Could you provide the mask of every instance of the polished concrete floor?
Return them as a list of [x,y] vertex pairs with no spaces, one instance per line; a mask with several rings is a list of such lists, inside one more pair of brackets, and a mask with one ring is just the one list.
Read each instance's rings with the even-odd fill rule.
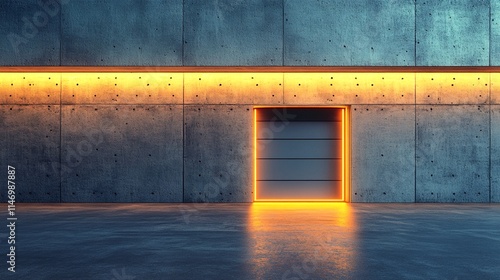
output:
[[[3,257],[0,274],[0,279],[110,279],[114,280],[151,279],[427,279],[500,279],[500,204],[407,204],[256,203],[248,204],[17,204],[18,218],[16,229],[16,273],[7,272],[7,235],[5,224],[0,232],[0,247]],[[0,204],[6,210],[7,204]]]

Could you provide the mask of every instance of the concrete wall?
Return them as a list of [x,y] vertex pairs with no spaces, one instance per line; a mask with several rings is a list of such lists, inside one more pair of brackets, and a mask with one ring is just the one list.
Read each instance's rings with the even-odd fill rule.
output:
[[221,0],[52,0],[2,0],[0,4],[0,65],[184,65],[188,66],[203,65],[348,65],[424,66],[447,65],[500,65],[499,39],[500,29],[498,15],[500,8],[500,0],[450,0],[438,1],[416,0]]
[[[253,105],[295,106],[350,105],[351,133],[351,201],[359,202],[500,202],[499,156],[500,144],[499,74],[491,73],[151,73],[3,73],[0,82],[0,92],[3,96],[0,114],[0,128],[3,132],[2,163],[18,166],[19,201],[31,202],[248,202],[253,200]],[[0,198],[5,199],[5,193],[0,193]]]
[[[455,74],[417,73],[321,73],[115,73],[61,74],[41,73],[37,74],[0,74],[0,128],[2,132],[1,162],[19,167],[19,200],[27,202],[180,202],[246,202],[252,200],[252,105],[351,105],[352,161],[352,202],[500,202],[500,88],[500,75],[485,73]],[[500,11],[500,0],[393,1],[381,0],[322,1],[276,0],[151,0],[147,1],[95,0],[3,0],[0,4],[0,66],[84,65],[89,66],[170,66],[500,66],[500,27],[497,16]],[[6,174],[0,173],[0,180],[5,182]],[[0,198],[5,201],[5,192],[0,192]]]

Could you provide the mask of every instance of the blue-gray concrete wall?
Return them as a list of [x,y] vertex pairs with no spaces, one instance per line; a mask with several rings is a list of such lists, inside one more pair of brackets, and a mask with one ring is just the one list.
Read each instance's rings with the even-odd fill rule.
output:
[[427,66],[445,66],[500,65],[500,25],[497,16],[500,11],[500,0],[447,0],[439,1],[417,0],[168,0],[2,0],[0,4],[0,65],[168,65],[172,66],[227,65],[251,66],[260,65],[292,65]]
[[[145,87],[123,88],[121,77],[113,87],[113,77],[102,77],[103,86],[76,81],[69,75],[47,75],[54,82],[40,90],[38,81],[15,80],[16,89],[19,84],[30,90],[1,90],[0,95],[1,163],[19,167],[20,201],[29,202],[247,202],[252,200],[251,172],[252,168],[252,105],[352,105],[352,202],[500,202],[500,97],[500,75],[478,74],[458,81],[451,75],[435,77],[430,74],[404,74],[400,77],[375,77],[354,82],[352,75],[336,75],[333,87],[320,88],[299,74],[279,74],[268,84],[256,74],[241,80],[252,93],[226,83],[222,74],[216,85],[204,84],[203,74],[168,74],[160,81],[141,76]],[[449,0],[439,1],[409,0],[137,0],[2,0],[0,8],[0,66],[152,66],[237,66],[500,66],[500,18],[500,0]],[[0,192],[0,198],[5,201],[5,192]]]

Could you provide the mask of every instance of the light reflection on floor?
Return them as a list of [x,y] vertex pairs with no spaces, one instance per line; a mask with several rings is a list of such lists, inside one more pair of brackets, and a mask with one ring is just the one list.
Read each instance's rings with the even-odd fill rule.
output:
[[[323,279],[499,279],[500,271],[500,204],[357,204],[335,203],[275,203],[233,204],[18,204],[16,256],[18,261],[16,275],[8,275],[6,263],[0,267],[0,279],[113,279],[218,279],[258,280],[277,279],[299,280]],[[7,253],[7,234],[4,229],[0,234],[0,255]],[[7,204],[0,204],[0,208],[7,209]]]
[[[251,268],[257,279],[283,278],[290,279],[297,277],[304,279],[314,276],[328,277],[328,275],[346,275],[351,271],[356,259],[356,219],[350,204],[344,203],[306,203],[302,202],[292,203],[255,203],[250,207],[248,224],[249,240],[249,245],[251,252]],[[284,268],[278,271],[276,267]]]

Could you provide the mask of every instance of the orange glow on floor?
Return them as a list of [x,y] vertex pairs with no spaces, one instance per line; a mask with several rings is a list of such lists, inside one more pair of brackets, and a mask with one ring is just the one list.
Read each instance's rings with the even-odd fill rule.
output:
[[[283,254],[294,254],[298,262],[285,264],[289,267],[306,265],[322,267],[337,271],[348,271],[357,265],[358,251],[358,241],[357,236],[358,224],[355,213],[350,203],[334,202],[335,203],[279,202],[254,202],[251,206],[248,216],[248,242],[251,249],[251,256],[249,265],[257,279],[271,279],[266,277],[272,274],[273,268],[281,265]],[[286,277],[282,279],[296,279]],[[267,234],[273,231],[273,235]]]

